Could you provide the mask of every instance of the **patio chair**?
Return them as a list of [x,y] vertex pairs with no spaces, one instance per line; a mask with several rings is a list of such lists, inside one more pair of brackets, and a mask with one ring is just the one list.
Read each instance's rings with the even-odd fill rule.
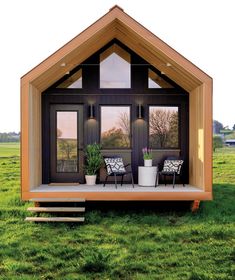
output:
[[[122,157],[118,156],[119,155],[115,155],[113,156],[104,156],[104,161],[106,169],[106,173],[107,173],[103,187],[105,187],[107,180],[109,176],[114,176],[116,190],[117,188],[117,176],[121,176],[121,187],[122,185],[124,176],[130,174],[131,176],[131,182],[134,189],[134,183],[131,165],[129,164],[124,165]],[[129,167],[129,171],[127,171],[126,167]]]
[[[173,177],[173,189],[175,186],[176,177],[180,177],[181,179],[182,173],[182,166],[184,162],[183,160],[175,157],[169,157],[165,159],[164,162],[162,170],[157,172],[156,180],[155,183],[155,187],[157,187],[159,182],[159,177],[162,176],[164,177],[164,182],[166,186],[166,176]],[[185,188],[185,185],[183,181],[183,185]]]

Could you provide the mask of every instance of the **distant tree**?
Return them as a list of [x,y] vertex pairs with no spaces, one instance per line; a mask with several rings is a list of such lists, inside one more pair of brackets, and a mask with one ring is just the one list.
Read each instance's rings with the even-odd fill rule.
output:
[[20,133],[12,132],[6,133],[6,132],[4,133],[0,133],[0,142],[19,142],[20,138]]
[[173,112],[169,110],[155,110],[150,113],[149,123],[150,125],[150,146],[156,148],[177,147],[178,145],[178,112]]
[[123,138],[122,136],[124,143],[125,141],[125,146],[128,147],[130,142],[130,122],[129,113],[128,115],[125,111],[124,113],[120,113],[119,118],[118,125],[122,130],[123,134]]
[[168,141],[167,145],[169,146],[167,147],[178,147],[178,112],[172,112],[170,121],[169,126]]
[[70,139],[65,139],[61,138],[59,139],[58,140],[58,145],[59,149],[58,151],[62,153],[62,159],[67,160],[71,159],[76,155],[76,151],[77,145],[76,140]]
[[223,130],[224,126],[223,128],[223,124],[216,120],[214,120],[213,123],[213,130],[214,134],[220,134],[220,131]]
[[61,130],[57,128],[57,138],[61,138],[62,135],[62,131]]
[[213,136],[213,151],[215,152],[217,148],[222,148],[223,146],[223,141],[221,137],[219,136]]
[[234,132],[235,130],[235,125],[234,123],[232,130],[233,129]]
[[118,128],[113,127],[107,131],[103,132],[101,136],[101,143],[102,147],[107,148],[128,147],[129,147],[129,142],[130,141],[126,142],[126,138],[121,128],[116,129]]

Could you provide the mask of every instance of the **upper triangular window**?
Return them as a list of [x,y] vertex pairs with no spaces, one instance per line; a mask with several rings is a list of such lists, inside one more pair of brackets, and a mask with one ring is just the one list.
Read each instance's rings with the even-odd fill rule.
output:
[[112,46],[103,52],[100,56],[100,88],[130,88],[131,86],[131,75],[130,58],[130,54],[116,44],[113,44]]
[[150,69],[148,71],[148,88],[173,88],[173,86],[165,80],[155,72]]
[[80,70],[76,72],[70,76],[57,86],[56,88],[82,88],[82,69],[80,69]]

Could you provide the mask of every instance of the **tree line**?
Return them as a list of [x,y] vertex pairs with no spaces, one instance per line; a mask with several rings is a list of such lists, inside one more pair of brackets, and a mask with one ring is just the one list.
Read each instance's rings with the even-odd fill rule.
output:
[[213,151],[216,151],[217,148],[221,148],[223,147],[226,140],[231,139],[235,139],[235,123],[233,126],[230,130],[228,126],[225,126],[220,122],[216,120],[213,120]]
[[7,132],[1,133],[0,131],[0,140],[1,144],[3,142],[19,142],[20,140],[20,133],[12,132],[5,133]]

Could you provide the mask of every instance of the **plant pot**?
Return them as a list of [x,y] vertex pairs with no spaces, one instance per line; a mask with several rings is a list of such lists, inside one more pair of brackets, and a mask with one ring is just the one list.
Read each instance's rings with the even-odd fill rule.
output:
[[86,186],[87,185],[91,186],[96,184],[96,179],[97,175],[85,175],[86,182]]
[[148,160],[144,160],[144,166],[147,167],[151,167],[152,165],[152,159],[146,159]]

